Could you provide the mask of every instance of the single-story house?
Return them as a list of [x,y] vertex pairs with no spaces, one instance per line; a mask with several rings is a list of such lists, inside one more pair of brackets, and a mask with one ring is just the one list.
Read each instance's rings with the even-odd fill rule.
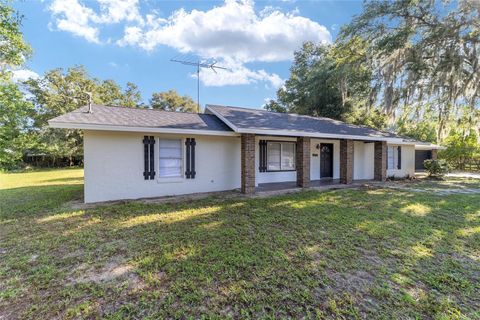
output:
[[240,189],[244,193],[254,193],[257,187],[267,184],[287,182],[294,183],[300,187],[307,187],[316,181],[329,180],[349,184],[356,180],[385,180],[388,176],[402,177],[415,175],[416,147],[429,151],[429,157],[435,157],[438,146],[423,143],[393,134],[326,118],[270,112],[263,110],[213,105],[207,105],[204,113],[179,113],[140,108],[113,107],[93,105],[91,113],[87,106],[50,120],[49,125],[54,128],[80,129],[84,131],[85,203],[114,200],[143,198]]

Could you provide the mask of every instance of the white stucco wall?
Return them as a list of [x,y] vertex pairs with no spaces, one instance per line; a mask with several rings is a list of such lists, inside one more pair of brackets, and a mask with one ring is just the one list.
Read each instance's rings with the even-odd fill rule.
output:
[[354,169],[353,180],[367,180],[374,179],[374,143],[366,143],[362,141],[354,141]]
[[256,187],[260,183],[286,182],[289,181],[296,181],[296,171],[272,172],[259,172],[259,141],[262,140],[289,141],[296,142],[296,138],[285,137],[263,136],[256,136],[255,141],[255,163]]
[[311,139],[311,151],[310,172],[310,178],[313,182],[313,180],[319,180],[321,175],[320,168],[320,151],[315,147],[319,144],[324,143],[329,143],[333,144],[333,179],[339,179],[340,175],[340,140],[316,139]]
[[195,179],[176,178],[168,181],[158,177],[158,139],[155,145],[155,155],[156,175],[154,180],[144,180],[143,174],[144,168],[143,133],[96,131],[84,131],[85,180],[85,203],[124,199],[131,199],[216,191],[236,189],[240,187],[240,137],[229,137],[155,134],[156,138],[160,137],[176,139],[191,137],[196,138],[196,175]]
[[[215,191],[230,190],[240,188],[241,180],[241,150],[239,137],[226,137],[197,135],[159,134],[154,135],[157,139],[155,154],[156,176],[154,180],[144,180],[143,175],[144,168],[143,133],[99,131],[86,130],[84,134],[85,176],[85,203],[124,199],[132,199]],[[196,179],[175,178],[166,180],[158,177],[158,141],[159,137],[169,139],[184,139],[188,137],[194,137],[197,143],[196,152]],[[357,141],[354,144],[354,179],[374,179],[374,144]],[[316,146],[321,143],[332,143],[334,147],[333,162],[333,179],[339,179],[340,173],[340,140],[316,139],[311,139],[311,155],[310,176],[311,180],[320,180],[320,153]],[[260,139],[288,141],[296,141],[296,138],[257,136],[256,141],[256,158],[255,162],[256,176],[256,184],[273,182],[296,181],[296,171],[278,172],[259,172],[259,151],[258,144]],[[415,159],[415,146],[402,145],[402,169],[387,169],[387,176],[405,177],[407,175],[414,175]]]
[[[412,177],[415,173],[415,145],[402,145],[401,156],[401,169],[387,169],[387,177],[394,176],[398,178],[403,178],[408,175]],[[392,144],[387,145],[390,146],[397,146]]]

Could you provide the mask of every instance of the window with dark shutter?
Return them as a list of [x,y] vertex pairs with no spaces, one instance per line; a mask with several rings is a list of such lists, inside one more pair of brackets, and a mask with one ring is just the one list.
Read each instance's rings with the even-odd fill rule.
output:
[[196,143],[195,138],[186,138],[185,144],[186,148],[186,153],[185,151],[186,159],[186,168],[185,175],[187,179],[194,179],[196,174],[195,167],[195,149]]
[[396,147],[399,149],[397,149],[398,151],[398,158],[397,167],[400,171],[401,167],[401,146]]
[[266,172],[267,170],[267,141],[265,140],[260,140],[259,143],[259,172]]
[[151,136],[144,136],[143,142],[144,146],[144,171],[143,175],[145,180],[153,180],[155,176],[154,154],[155,137]]
[[389,170],[396,169],[400,170],[401,168],[401,146],[388,146],[387,150],[387,169]]
[[182,172],[184,169],[183,163],[182,140],[180,139],[159,139],[159,178],[163,179],[178,178],[183,176]]
[[282,171],[291,171],[295,170],[295,147],[296,143],[287,141],[267,141],[266,146],[266,167],[265,171],[269,172]]
[[148,180],[150,175],[149,166],[149,138],[148,136],[144,136],[143,142],[144,146],[144,173],[143,173],[145,181],[146,180]]

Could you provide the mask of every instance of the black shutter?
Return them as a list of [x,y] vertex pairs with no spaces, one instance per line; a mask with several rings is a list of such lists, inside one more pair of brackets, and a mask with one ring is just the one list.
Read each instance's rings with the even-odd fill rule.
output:
[[186,169],[185,174],[187,179],[194,179],[196,174],[195,167],[195,144],[196,146],[195,138],[186,138],[185,144],[186,148]]
[[143,175],[145,180],[153,180],[155,176],[155,172],[154,167],[155,169],[154,160],[154,150],[155,138],[152,136],[144,136],[143,142],[144,146],[144,171]]
[[186,169],[185,174],[187,179],[190,179],[191,177],[191,169],[190,171],[191,166],[191,162],[190,147],[190,143],[191,139],[190,138],[186,138],[185,144],[186,148]]
[[145,181],[146,180],[148,180],[150,175],[149,164],[149,142],[150,144],[149,138],[148,136],[144,136],[143,142],[144,146],[144,173],[143,173]]
[[398,161],[397,168],[400,169],[401,169],[401,146],[399,146],[397,147],[398,153]]
[[191,179],[194,179],[196,174],[195,167],[195,149],[196,143],[195,138],[191,138],[190,142],[191,144],[191,166],[190,170],[191,174]]
[[265,172],[267,168],[267,141],[265,140],[260,140],[259,143],[259,172]]
[[390,169],[388,165],[389,162],[388,159],[389,148],[387,144],[386,157],[386,166],[387,170]]
[[152,136],[150,136],[150,142],[149,146],[150,152],[150,165],[149,163],[150,169],[150,180],[153,180],[155,176],[154,153],[155,138]]

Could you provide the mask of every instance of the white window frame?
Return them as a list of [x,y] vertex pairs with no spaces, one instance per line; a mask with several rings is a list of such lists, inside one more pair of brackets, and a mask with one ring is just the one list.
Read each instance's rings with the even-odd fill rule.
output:
[[[267,161],[267,165],[266,172],[281,172],[296,171],[296,142],[292,141],[283,141],[271,140],[267,140],[266,157]],[[269,161],[268,163],[269,155],[269,151],[268,145],[271,144],[280,144],[279,160],[280,165],[280,169],[269,169]],[[285,144],[293,144],[293,169],[291,168],[286,169],[282,168],[283,160],[282,162],[283,146]]]
[[[387,146],[387,170],[399,170],[398,167],[398,150],[399,146],[395,145],[391,146]],[[390,165],[390,160],[392,157],[392,168]],[[392,154],[390,157],[390,153],[392,152]]]
[[[158,154],[157,157],[158,165],[156,166],[158,170],[158,177],[157,181],[162,182],[180,182],[184,181],[185,160],[184,147],[185,141],[183,138],[171,137],[158,137],[157,140],[158,149],[157,147]],[[160,143],[161,140],[176,140],[180,141],[180,154],[181,156],[180,161],[181,165],[180,170],[180,175],[178,176],[164,177],[161,176],[160,169],[160,160],[161,156]]]

